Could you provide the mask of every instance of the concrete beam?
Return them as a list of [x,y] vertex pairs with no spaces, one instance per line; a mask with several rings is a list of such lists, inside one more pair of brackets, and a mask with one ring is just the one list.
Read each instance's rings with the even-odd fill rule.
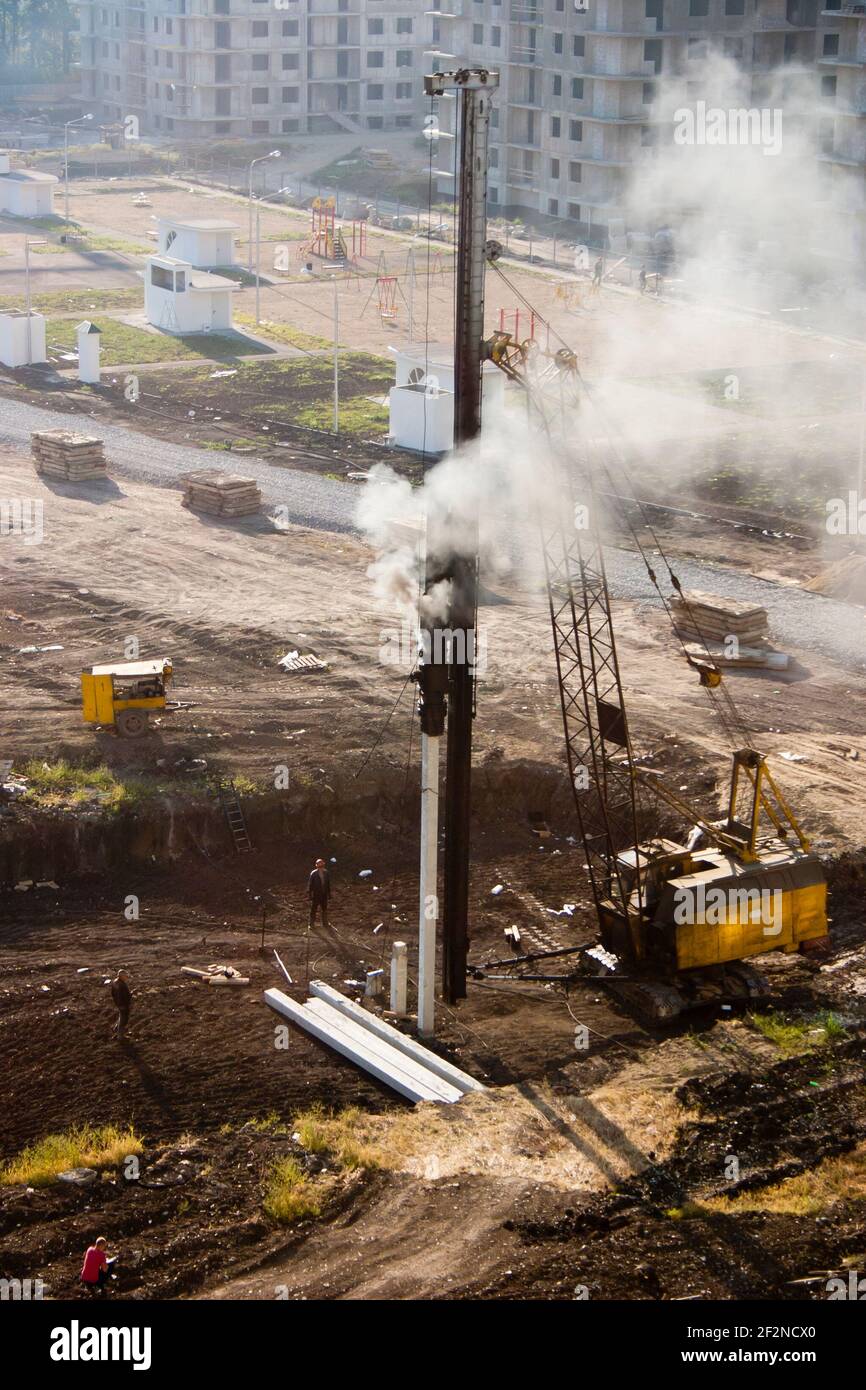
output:
[[456,1087],[449,1085],[362,1028],[355,1022],[319,1000],[310,1000],[307,1005],[299,1005],[281,991],[272,988],[264,991],[263,998],[267,1005],[413,1102],[430,1101],[451,1103],[460,1099],[462,1094]]
[[486,1090],[483,1084],[372,1013],[366,1010],[324,982],[315,980],[310,983],[310,993],[317,998],[326,1002],[408,1057],[419,1063],[437,1076],[448,1082],[462,1093]]

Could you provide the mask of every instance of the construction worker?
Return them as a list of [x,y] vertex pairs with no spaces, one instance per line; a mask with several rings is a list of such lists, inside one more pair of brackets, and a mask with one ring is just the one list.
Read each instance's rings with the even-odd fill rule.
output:
[[84,1286],[100,1295],[104,1293],[104,1287],[116,1258],[107,1256],[107,1240],[103,1237],[99,1237],[86,1251],[80,1277],[80,1281]]
[[132,996],[125,970],[119,969],[116,976],[111,985],[111,993],[112,999],[117,1009],[117,1019],[114,1026],[113,1033],[120,1041],[124,1038],[130,1015]]
[[647,279],[647,275],[645,266],[642,266],[640,270],[638,279],[640,292],[642,294],[646,293]]
[[308,893],[310,901],[310,928],[314,924],[317,908],[320,912],[322,923],[327,929],[329,925],[328,916],[328,905],[331,891],[330,874],[323,858],[318,858],[308,880]]
[[592,293],[598,293],[602,284],[603,272],[603,258],[599,257],[594,266],[592,278]]

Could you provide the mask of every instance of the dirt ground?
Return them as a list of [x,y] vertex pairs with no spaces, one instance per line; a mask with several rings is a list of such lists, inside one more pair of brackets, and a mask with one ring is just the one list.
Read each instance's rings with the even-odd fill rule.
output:
[[[261,786],[272,779],[273,766],[287,760],[292,776],[329,775],[328,741],[338,725],[340,767],[350,776],[361,763],[410,673],[411,643],[403,666],[384,663],[381,653],[400,630],[399,616],[375,599],[366,573],[373,555],[359,539],[292,527],[281,533],[264,517],[227,526],[184,510],[178,493],[121,479],[99,490],[100,504],[36,478],[29,460],[9,452],[0,455],[0,496],[26,495],[45,501],[45,543],[31,547],[10,536],[3,543],[4,600],[0,611],[0,698],[6,717],[6,754],[22,760],[43,751],[74,757],[95,754],[112,764],[158,770],[158,759],[205,758],[214,770],[244,772]],[[809,678],[785,683],[741,672],[730,676],[736,699],[770,753],[796,748],[809,762],[784,766],[784,781],[820,846],[861,843],[861,764],[841,756],[834,744],[866,754],[859,707],[866,691],[864,678],[804,651],[791,651]],[[563,753],[542,588],[500,587],[508,603],[484,608],[488,654],[475,737],[478,762],[496,767],[503,756],[557,766]],[[725,768],[711,712],[663,619],[623,601],[615,615],[634,734],[642,751],[653,751],[677,775],[698,751],[700,763],[682,776],[691,791],[703,796]],[[122,650],[132,637],[142,655],[170,653],[176,666],[175,697],[191,706],[164,717],[147,746],[127,745],[81,722],[78,672]],[[376,750],[376,761],[397,770],[405,764],[412,713],[407,692]],[[327,672],[286,676],[276,662],[293,648],[316,653],[328,666]],[[753,571],[768,568],[767,545],[736,531],[733,543]],[[802,551],[771,551],[774,565],[802,564]],[[63,650],[22,654],[19,648],[58,646]]]
[[[418,778],[408,696],[370,752],[406,675],[381,665],[378,644],[395,619],[372,600],[365,573],[371,555],[358,539],[252,522],[223,528],[183,511],[176,493],[119,480],[101,506],[43,486],[20,455],[0,460],[0,490],[46,494],[46,544],[28,548],[4,540],[0,680],[7,757],[105,761],[121,778],[142,771],[159,779],[163,799],[146,815],[173,818],[171,869],[137,856],[83,882],[61,874],[58,887],[2,895],[0,1018],[6,1110],[4,1153],[79,1122],[132,1122],[146,1143],[140,1184],[111,1172],[94,1188],[3,1190],[4,1274],[39,1271],[54,1295],[74,1297],[77,1260],[96,1223],[122,1251],[121,1296],[572,1298],[584,1284],[592,1297],[803,1297],[788,1281],[840,1263],[863,1233],[863,1213],[856,1200],[822,1226],[813,1217],[704,1214],[676,1222],[664,1210],[717,1189],[719,1143],[740,1125],[751,1176],[768,1181],[852,1146],[863,1136],[860,1033],[866,990],[860,871],[855,866],[838,887],[830,958],[767,957],[776,1008],[838,1012],[849,1029],[830,1073],[819,1069],[823,1108],[809,1110],[810,1063],[799,1076],[745,1022],[698,1019],[664,1040],[591,985],[566,998],[561,987],[473,979],[466,1003],[441,1015],[440,1046],[493,1089],[491,1101],[417,1122],[379,1086],[300,1034],[281,1052],[259,991],[281,981],[269,952],[276,945],[299,990],[314,975],[340,986],[387,962],[393,938],[414,936],[416,825],[393,790]],[[479,697],[471,962],[480,966],[503,955],[503,927],[517,923],[529,949],[553,949],[595,938],[586,903],[570,918],[550,915],[573,899],[583,871],[567,807],[550,792],[562,749],[541,592],[513,591],[510,605],[490,608],[489,665]],[[737,694],[771,750],[806,749],[811,762],[785,766],[784,788],[825,855],[862,844],[863,790],[859,764],[832,752],[834,742],[866,754],[861,711],[866,681],[799,652],[808,677],[783,686],[736,676]],[[631,603],[616,605],[635,739],[678,784],[709,800],[724,769],[711,717],[661,627]],[[262,1214],[261,1187],[273,1159],[299,1152],[290,1116],[315,1101],[379,1118],[395,1155],[384,1172],[338,1174],[324,1220],[284,1229]],[[165,717],[153,739],[131,747],[81,724],[76,673],[133,634],[144,652],[171,651],[186,709]],[[187,770],[196,758],[265,786],[275,765],[286,763],[308,809],[263,825],[260,846],[240,864],[227,841],[204,849],[183,806]],[[729,1072],[775,1088],[760,1136],[751,1110],[726,1104],[694,1131],[694,1107]],[[303,886],[313,856],[336,858],[333,933],[306,932]],[[129,1043],[112,1041],[104,980],[121,964],[129,970],[137,998]],[[251,978],[250,989],[219,993],[183,979],[180,966],[227,959]],[[294,679],[278,672],[276,658],[295,645],[321,654],[329,670]],[[575,1058],[575,1021],[592,1029],[589,1056]],[[554,835],[539,843],[527,815],[541,808]],[[767,548],[736,532],[743,564]],[[140,898],[141,919],[129,923],[121,908],[129,892]],[[20,804],[4,817],[5,834],[29,821]],[[348,804],[322,817],[332,781]],[[351,777],[367,757],[361,801]],[[22,655],[20,647],[56,645],[63,651]],[[266,903],[265,954],[260,954],[261,905]]]
[[[6,760],[106,766],[121,785],[147,779],[151,795],[112,819],[95,794],[74,809],[62,799],[10,801],[0,814],[0,1051],[4,1106],[0,1159],[73,1124],[133,1123],[145,1146],[139,1179],[110,1168],[90,1186],[0,1187],[1,1275],[44,1278],[52,1297],[74,1297],[81,1252],[97,1232],[120,1250],[119,1297],[382,1298],[768,1298],[822,1298],[823,1278],[863,1255],[866,1211],[856,1172],[866,1132],[863,1079],[866,957],[863,911],[866,675],[792,643],[792,679],[733,673],[728,682],[829,871],[830,950],[817,957],[770,955],[763,962],[777,1019],[836,1020],[825,1040],[792,1053],[745,1016],[697,1015],[664,1033],[647,1027],[597,986],[515,980],[502,931],[515,924],[531,952],[587,944],[596,938],[567,796],[546,600],[539,583],[509,579],[495,586],[507,603],[483,606],[488,645],[475,732],[471,966],[467,1001],[440,1011],[436,1045],[489,1088],[458,1107],[411,1107],[297,1031],[281,1049],[261,989],[283,982],[271,952],[277,947],[299,997],[315,976],[348,990],[405,938],[415,973],[418,739],[408,668],[382,660],[400,620],[372,596],[370,550],[354,536],[275,526],[264,516],[227,526],[183,510],[178,492],[117,478],[95,493],[44,484],[20,450],[0,450],[0,497],[30,496],[46,504],[43,544],[0,536],[0,696]],[[785,391],[802,392],[802,370],[833,373],[834,343],[716,314],[695,326],[689,309],[612,290],[565,304],[555,277],[523,269],[520,281],[570,339],[579,335],[590,375],[631,378],[625,422],[635,438],[727,441],[734,465],[748,464],[746,436],[785,472],[801,435],[803,475],[828,442],[844,458],[856,426],[842,393],[785,420],[750,369],[791,371]],[[633,739],[640,754],[701,807],[715,811],[727,772],[715,719],[667,628],[641,601],[617,601],[614,610]],[[772,497],[716,468],[697,517],[658,516],[670,553],[708,559],[785,583],[803,583],[827,563],[821,532],[761,535]],[[172,655],[181,709],[165,714],[146,741],[126,743],[81,722],[78,672],[121,653],[133,637],[142,655]],[[128,237],[143,236],[151,212],[225,211],[225,200],[161,183],[148,210],[79,184],[72,214]],[[350,1168],[331,1153],[305,1149],[295,1130],[295,1113],[315,1103],[357,1115],[382,1155],[378,1168]],[[765,1190],[838,1157],[853,1166],[844,1196],[812,1207],[719,1210],[717,1197]],[[271,1164],[291,1156],[327,1194],[323,1217],[282,1227],[264,1213],[261,1196]],[[263,292],[266,315],[327,337],[329,284],[313,282]],[[208,792],[208,778],[243,778],[254,851],[240,860]],[[407,325],[382,325],[350,279],[343,290],[351,345],[381,352]],[[318,853],[334,861],[333,930],[307,928],[304,883]],[[125,965],[136,996],[129,1040],[114,1041],[105,980]],[[250,987],[220,991],[188,980],[180,967],[226,960],[250,977]],[[744,399],[736,417],[712,395],[732,361],[744,369]],[[431,277],[429,336],[447,332],[453,287]],[[317,653],[328,668],[292,677],[277,660],[294,648]],[[676,387],[684,368],[716,374],[707,391]],[[371,241],[371,275],[380,249],[405,259],[406,240]],[[491,274],[491,317],[513,295]],[[286,799],[273,796],[275,768],[289,769]],[[289,226],[287,213],[267,213],[268,235]],[[589,1028],[589,1051],[575,1050],[576,1024]],[[533,835],[533,813],[549,821],[550,838]],[[740,1179],[724,1175],[728,1154],[742,1160]],[[137,921],[123,911],[130,894],[141,906]],[[23,877],[52,881],[19,893]],[[779,761],[792,748],[807,761]]]

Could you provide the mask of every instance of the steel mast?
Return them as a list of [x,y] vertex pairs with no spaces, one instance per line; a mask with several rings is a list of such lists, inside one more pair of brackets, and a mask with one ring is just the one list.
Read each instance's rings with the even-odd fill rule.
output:
[[[450,581],[451,601],[446,629],[422,617],[422,631],[441,649],[419,671],[425,790],[432,767],[424,756],[426,738],[436,739],[443,713],[441,672],[437,672],[437,654],[447,667],[447,742],[445,796],[445,844],[442,913],[442,994],[449,1004],[465,997],[468,930],[471,787],[471,742],[473,717],[478,586],[478,516],[455,515],[453,529],[445,518],[440,538],[434,535],[428,518],[426,574],[426,592],[445,577]],[[491,97],[499,82],[499,74],[480,68],[425,75],[425,93],[432,97],[453,91],[457,93],[460,152],[457,197],[459,221],[456,269],[454,448],[458,449],[475,439],[481,430],[481,390],[484,329],[484,295],[488,142]],[[428,815],[422,828],[422,890],[435,890],[435,848],[431,851],[429,836],[435,833],[435,821]],[[421,949],[430,953],[429,915],[426,930],[421,922]],[[452,529],[461,536],[460,554],[448,549]],[[432,1031],[432,1007],[425,1005],[424,1011]]]

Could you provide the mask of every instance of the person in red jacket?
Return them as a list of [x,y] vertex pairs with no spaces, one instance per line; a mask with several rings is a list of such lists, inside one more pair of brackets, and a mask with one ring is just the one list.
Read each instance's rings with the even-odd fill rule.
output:
[[109,1275],[111,1266],[114,1262],[114,1258],[109,1259],[106,1254],[107,1242],[104,1237],[99,1237],[86,1251],[80,1276],[80,1280],[83,1285],[101,1294],[104,1290],[104,1286]]

